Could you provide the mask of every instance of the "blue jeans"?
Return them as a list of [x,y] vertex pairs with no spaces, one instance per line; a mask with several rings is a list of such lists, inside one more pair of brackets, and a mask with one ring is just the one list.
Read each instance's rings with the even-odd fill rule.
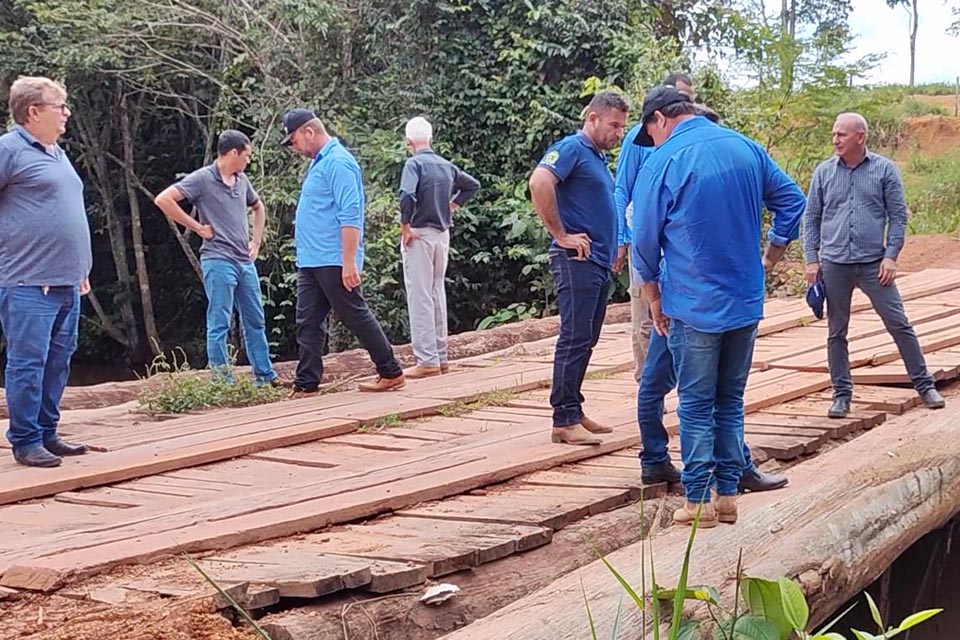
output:
[[246,352],[258,384],[267,384],[278,376],[272,366],[269,351],[259,278],[254,263],[240,263],[222,259],[203,259],[201,263],[205,290],[208,300],[206,319],[206,345],[209,367],[217,374],[232,382],[227,342],[234,305],[238,308]]
[[560,319],[560,330],[555,352],[550,402],[553,409],[553,427],[566,427],[578,424],[583,417],[581,388],[594,347],[598,342],[605,315],[610,285],[610,270],[592,261],[575,259],[565,250],[553,250],[550,254],[550,266],[555,280]]
[[5,435],[16,453],[49,440],[55,436],[60,417],[59,406],[70,371],[70,359],[76,349],[80,308],[78,286],[49,287],[46,293],[38,286],[0,287],[0,321],[7,344],[7,360],[5,374],[6,401],[9,415],[9,429]]
[[[651,335],[639,385],[637,413],[642,445],[640,456],[642,468],[669,462],[670,458],[668,451],[669,436],[663,423],[664,409],[664,398],[676,385],[676,376],[673,359],[668,346],[668,338],[660,335],[654,330]],[[749,446],[743,442],[744,475],[753,472],[755,468]]]
[[684,466],[682,478],[687,499],[692,502],[708,502],[711,498],[709,490],[714,483],[720,496],[735,496],[744,466],[744,431],[743,396],[750,368],[758,323],[721,333],[702,333],[674,318],[671,322],[668,344],[674,358],[680,401],[679,406],[681,453]]

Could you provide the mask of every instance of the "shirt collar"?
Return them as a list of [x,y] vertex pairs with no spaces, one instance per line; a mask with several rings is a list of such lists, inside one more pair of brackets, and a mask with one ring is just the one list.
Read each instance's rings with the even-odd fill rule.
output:
[[581,129],[575,134],[579,142],[599,157],[605,160],[607,155],[602,151],[597,149],[587,134]]
[[435,151],[431,148],[427,147],[429,148],[422,149],[414,153],[413,155],[430,154],[435,154]]
[[340,145],[339,139],[332,137],[328,141],[318,152],[316,156],[314,161],[317,162],[329,154],[335,147]]
[[[45,145],[41,142],[27,130],[23,126],[18,124],[13,127],[29,145],[43,151],[45,153],[49,153]],[[60,149],[59,145],[55,143],[53,153],[55,156],[59,156]]]
[[674,129],[670,136],[671,138],[681,132],[688,130],[710,126],[714,126],[714,123],[710,122],[705,116],[694,116],[678,124]]
[[836,166],[845,168],[855,169],[861,165],[871,160],[874,154],[867,149],[866,148],[864,157],[856,166],[850,167],[844,162],[840,156],[836,156]]
[[[216,161],[213,161],[208,167],[214,176],[217,181],[225,185],[226,184],[221,173]],[[239,171],[233,175],[239,176]]]

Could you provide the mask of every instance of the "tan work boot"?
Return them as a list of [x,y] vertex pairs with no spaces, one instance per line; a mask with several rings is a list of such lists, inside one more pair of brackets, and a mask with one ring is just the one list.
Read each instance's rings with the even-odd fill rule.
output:
[[575,445],[598,445],[602,444],[602,440],[592,434],[580,424],[576,424],[568,427],[553,427],[551,439],[553,443],[561,443]]
[[425,366],[419,364],[404,371],[404,377],[412,379],[419,379],[428,377],[439,376],[442,372],[442,368],[439,366]]
[[[674,512],[673,519],[675,524],[692,526],[694,521],[699,504],[686,501],[684,506]],[[703,503],[700,517],[698,525],[699,528],[711,528],[717,526],[718,520],[717,510],[713,503]]]
[[405,385],[405,376],[402,374],[393,378],[385,378],[378,376],[374,382],[361,383],[357,386],[360,391],[371,392],[379,392],[392,391],[402,389]]
[[443,374],[449,373],[450,369],[450,366],[448,362],[441,362],[440,365],[440,369]]
[[589,432],[595,434],[602,434],[611,433],[614,431],[611,427],[599,424],[586,416],[582,416],[580,424]]
[[716,507],[718,521],[732,524],[736,522],[738,518],[738,510],[735,496],[719,496]]

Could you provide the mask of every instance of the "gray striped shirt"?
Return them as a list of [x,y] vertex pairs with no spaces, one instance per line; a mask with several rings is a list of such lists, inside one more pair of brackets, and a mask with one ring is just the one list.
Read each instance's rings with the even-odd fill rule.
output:
[[904,244],[907,222],[907,212],[900,173],[894,162],[882,156],[868,151],[863,161],[852,169],[837,156],[823,162],[814,170],[804,218],[803,247],[805,260],[808,264],[823,261],[846,264],[873,262],[885,257],[896,260]]

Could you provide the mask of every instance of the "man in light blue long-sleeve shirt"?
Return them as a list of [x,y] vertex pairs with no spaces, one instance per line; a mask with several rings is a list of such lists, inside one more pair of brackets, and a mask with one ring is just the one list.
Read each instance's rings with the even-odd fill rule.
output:
[[[637,144],[660,147],[643,164],[635,191],[632,258],[650,305],[655,331],[668,337],[678,379],[681,451],[684,465],[683,481],[688,502],[673,515],[677,524],[691,524],[699,502],[705,505],[699,526],[715,526],[718,521],[737,521],[736,493],[743,467],[743,395],[750,367],[757,326],[763,314],[766,272],[782,257],[789,242],[797,238],[805,201],[802,191],[756,143],[697,114],[691,99],[671,87],[660,87],[647,94],[643,110],[643,128],[637,137]],[[774,212],[767,250],[761,259],[760,242],[763,206]],[[710,489],[715,485],[720,498],[714,509]]]

